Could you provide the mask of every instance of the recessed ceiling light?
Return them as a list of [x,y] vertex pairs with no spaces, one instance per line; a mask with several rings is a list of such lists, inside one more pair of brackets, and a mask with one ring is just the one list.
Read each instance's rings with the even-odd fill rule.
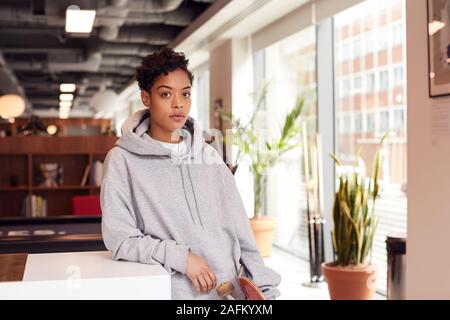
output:
[[60,114],[69,114],[70,113],[70,109],[71,108],[67,109],[60,108],[59,111]]
[[60,101],[73,101],[73,94],[60,94],[59,97]]
[[72,106],[72,102],[70,101],[60,101],[59,104],[60,108],[70,108]]
[[90,33],[92,30],[96,13],[96,10],[81,10],[77,5],[70,5],[66,10],[66,18],[65,31],[69,33]]
[[60,111],[59,116],[60,119],[65,119],[69,118],[69,114],[67,113],[61,113]]
[[76,85],[72,83],[62,83],[64,84],[60,84],[60,91],[63,92],[74,92],[76,89]]

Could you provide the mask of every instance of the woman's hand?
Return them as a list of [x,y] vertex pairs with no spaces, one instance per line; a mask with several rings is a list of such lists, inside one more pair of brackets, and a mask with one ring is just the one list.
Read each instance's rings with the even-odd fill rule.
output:
[[189,278],[196,289],[198,293],[206,293],[210,291],[216,287],[216,282],[217,280],[215,275],[205,260],[201,257],[189,251],[187,260],[186,273],[187,277]]

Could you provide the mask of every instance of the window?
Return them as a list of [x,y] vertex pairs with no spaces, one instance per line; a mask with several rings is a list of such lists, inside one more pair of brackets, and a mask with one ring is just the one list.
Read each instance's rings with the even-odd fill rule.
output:
[[357,113],[355,116],[355,132],[358,133],[363,131],[362,120],[362,115],[361,113]]
[[397,67],[394,70],[394,85],[396,86],[400,86],[403,84],[404,80],[404,69],[402,65]]
[[266,70],[265,65],[265,50],[261,50],[259,51],[253,55],[253,84],[254,88],[255,88],[259,85],[261,81],[265,79]]
[[342,83],[343,87],[342,88],[342,92],[343,96],[349,96],[351,93],[351,79],[344,79]]
[[366,77],[366,92],[370,93],[374,91],[375,91],[375,74],[373,73],[368,73]]
[[384,50],[388,47],[389,39],[390,41],[389,34],[389,29],[386,27],[388,26],[384,26],[379,28],[378,29],[376,32],[378,40],[378,50],[380,51]]
[[[358,107],[351,108],[355,121],[354,133],[349,133],[345,127],[345,116],[349,111],[349,101],[356,100],[356,90],[348,96],[343,92],[335,92],[335,111],[337,123],[344,121],[336,133],[336,153],[345,164],[350,164],[358,151],[366,164],[367,168],[371,168],[374,154],[381,136],[390,129],[395,128],[395,140],[388,138],[383,147],[384,160],[381,175],[382,192],[376,204],[376,213],[380,220],[374,242],[372,258],[372,262],[378,265],[380,269],[377,288],[381,293],[386,291],[386,236],[390,233],[404,233],[406,229],[406,196],[405,192],[406,176],[406,107],[403,99],[406,95],[405,82],[405,61],[397,61],[395,65],[391,64],[393,50],[385,50],[386,59],[378,59],[375,54],[368,67],[365,56],[358,57],[361,67],[357,72],[345,74],[344,79],[339,72],[335,72],[335,84],[348,79],[353,79],[354,89],[358,88],[360,81],[358,77],[363,76],[362,90],[363,94],[359,94]],[[341,40],[336,36],[347,23],[347,16],[357,17],[365,28],[365,32],[351,36],[345,41],[356,41],[356,36],[364,45],[366,54],[374,52],[374,42],[379,51],[387,48],[392,44],[399,46],[404,50],[406,41],[403,28],[405,17],[405,0],[386,1],[372,0],[367,0],[336,15],[334,19],[335,45],[335,55],[340,55]],[[343,64],[335,58],[335,70],[341,70]],[[401,17],[397,14],[393,15],[394,9],[401,8]]]
[[349,42],[345,42],[343,45],[342,49],[342,53],[343,61],[347,61],[352,59],[352,50]]
[[400,109],[401,110],[395,110],[394,113],[394,129],[397,130],[405,130],[405,114],[404,110]]
[[365,54],[370,54],[374,52],[374,33],[372,30],[367,32],[363,35],[363,37],[365,45]]
[[337,132],[340,133],[344,133],[344,126],[343,121],[344,123],[343,116],[341,115],[337,117]]
[[380,131],[382,132],[386,132],[389,130],[390,126],[389,119],[390,119],[389,115],[389,111],[385,110],[385,111],[380,112],[380,119],[379,117],[380,123]]
[[385,70],[380,72],[379,81],[379,89],[380,91],[387,90],[389,87],[389,78],[388,80],[389,75],[388,70]]
[[[285,116],[293,107],[298,96],[303,97],[305,101],[301,119],[306,121],[310,133],[314,133],[317,129],[316,86],[316,33],[314,27],[310,27],[263,49],[254,54],[254,80],[264,77],[269,82],[268,93],[266,100],[266,134],[278,134]],[[270,215],[276,217],[278,224],[275,234],[274,244],[301,258],[309,259],[306,213],[306,195],[301,157],[301,150],[297,148],[286,154],[285,160],[272,169],[268,177],[266,209]],[[351,83],[349,80],[341,84],[350,95]],[[352,50],[346,49],[348,54]]]
[[353,90],[354,88],[354,93],[359,93],[361,91],[362,87],[362,81],[361,76],[357,75],[359,76],[355,76],[355,78],[353,80],[354,85]]
[[344,121],[343,125],[344,125],[343,133],[353,133],[352,117],[351,114],[345,114],[343,119]]
[[376,114],[374,112],[370,112],[372,113],[367,114],[367,131],[373,133],[375,131],[376,123]]
[[396,45],[401,45],[403,42],[404,34],[403,23],[399,23],[395,25],[393,25],[393,44]]
[[339,126],[340,130],[339,132],[343,134],[346,134],[350,132],[350,125],[351,127],[350,119],[348,115],[349,114],[341,114],[339,118],[339,122],[340,122]]
[[207,65],[204,65],[193,71],[195,81],[194,79],[193,86],[191,92],[191,108],[190,115],[199,122],[200,125],[203,130],[206,130],[210,128],[210,120],[209,113],[210,115],[209,102],[209,70]]
[[353,52],[354,58],[359,58],[361,55],[361,42],[360,38],[355,38],[353,42]]

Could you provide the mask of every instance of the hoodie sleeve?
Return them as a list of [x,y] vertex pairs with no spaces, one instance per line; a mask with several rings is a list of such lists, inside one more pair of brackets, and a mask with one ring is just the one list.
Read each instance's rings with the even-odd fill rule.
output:
[[222,167],[224,177],[225,189],[229,198],[230,208],[234,216],[235,226],[235,231],[239,240],[241,251],[241,264],[245,267],[247,275],[263,292],[267,299],[274,299],[280,296],[280,292],[276,287],[281,283],[281,275],[265,265],[262,257],[257,248],[256,243],[251,226],[234,178],[232,174],[224,163]]
[[149,235],[144,235],[138,227],[137,220],[127,192],[121,188],[113,181],[108,179],[108,170],[105,170],[105,178],[102,183],[100,195],[102,215],[102,232],[103,240],[107,249],[112,252],[114,260],[124,260],[149,264],[160,264],[171,274],[178,272],[185,274],[187,258],[190,247],[176,243],[174,240],[164,240],[158,239]]

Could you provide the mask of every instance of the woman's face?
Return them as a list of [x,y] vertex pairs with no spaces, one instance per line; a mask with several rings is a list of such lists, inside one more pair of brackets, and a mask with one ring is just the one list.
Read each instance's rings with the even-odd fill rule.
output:
[[150,110],[152,124],[156,124],[157,128],[167,133],[171,133],[177,129],[182,128],[187,120],[191,106],[191,84],[188,76],[186,72],[180,69],[177,69],[165,75],[164,74],[157,78],[149,93],[141,90],[141,97],[143,102]]

